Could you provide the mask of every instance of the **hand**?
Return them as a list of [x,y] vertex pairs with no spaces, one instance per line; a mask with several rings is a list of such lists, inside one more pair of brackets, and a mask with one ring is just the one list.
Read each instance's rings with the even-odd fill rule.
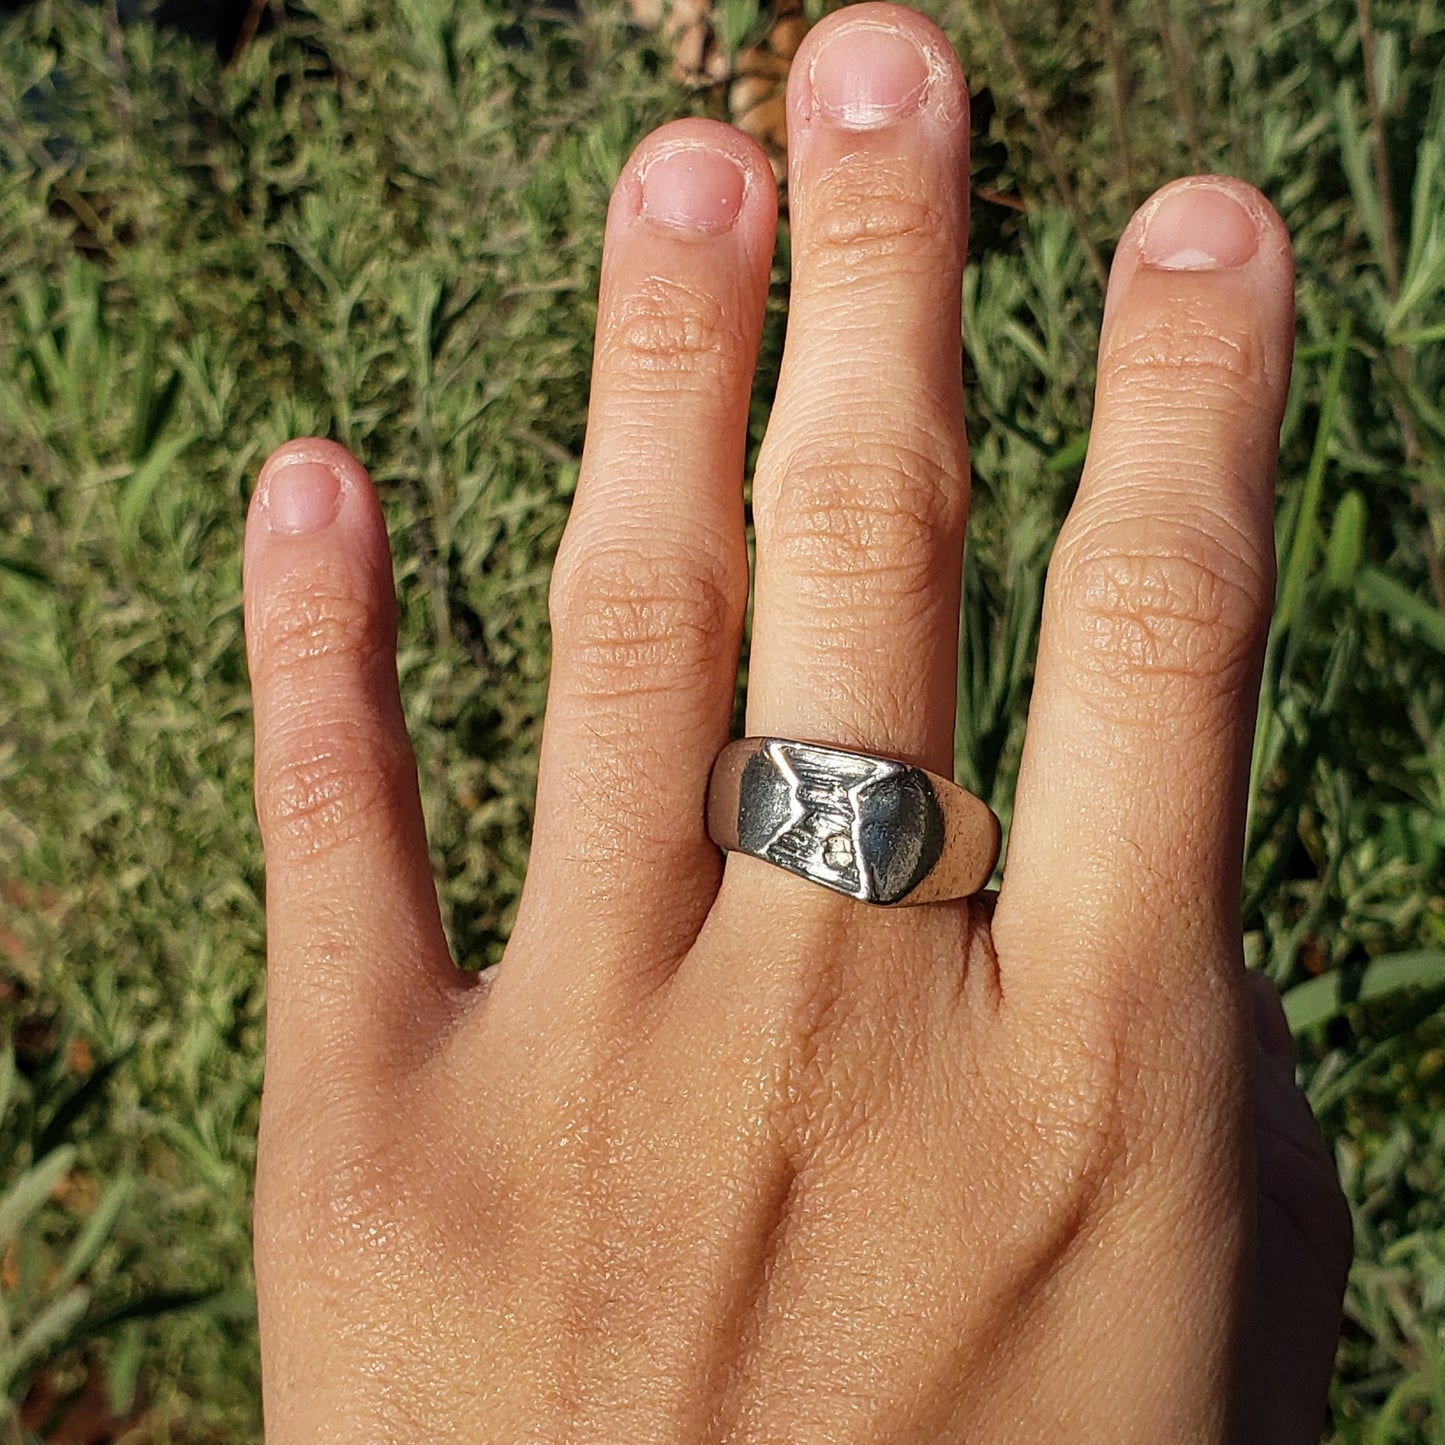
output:
[[[245,609],[256,705],[257,804],[267,853],[270,1013],[256,1224],[268,1441],[1184,1442],[1317,1440],[1350,1243],[1338,1186],[1279,1048],[1278,1000],[1261,996],[1264,1045],[1252,1043],[1238,904],[1243,802],[1261,647],[1273,591],[1273,469],[1292,348],[1292,266],[1283,226],[1260,194],[1235,180],[1196,178],[1165,188],[1129,224],[1112,267],[1089,463],[1051,568],[1032,713],[999,898],[876,911],[736,854],[724,865],[702,828],[708,770],[727,737],[748,578],[742,495],[746,415],[774,237],[774,184],[761,152],[726,127],[688,120],[648,137],[620,179],[608,217],[589,439],[552,590],[555,650],[529,878],[504,964],[479,982],[453,968],[441,929],[395,676],[393,581],[380,510],[361,466],[326,441],[288,443],[265,465],[248,520]],[[863,4],[819,23],[795,61],[789,95],[795,273],[783,376],[754,484],[757,572],[746,731],[835,742],[951,771],[961,547],[969,500],[958,319],[968,200],[967,88],[944,38],[912,12]]]

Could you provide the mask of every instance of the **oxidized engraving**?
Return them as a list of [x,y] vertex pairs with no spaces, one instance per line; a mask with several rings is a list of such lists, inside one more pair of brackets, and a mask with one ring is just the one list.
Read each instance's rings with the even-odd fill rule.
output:
[[927,876],[941,854],[944,840],[944,819],[929,778],[918,769],[892,760],[864,756],[815,745],[768,738],[744,767],[739,791],[738,840],[741,848],[788,870],[863,901],[885,904],[900,901]]

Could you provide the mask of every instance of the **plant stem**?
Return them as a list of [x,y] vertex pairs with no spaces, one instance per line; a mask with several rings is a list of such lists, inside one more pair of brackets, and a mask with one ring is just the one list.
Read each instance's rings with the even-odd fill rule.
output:
[[243,19],[228,62],[234,64],[245,53],[257,33],[262,15],[268,0],[250,0],[247,12]]
[[1162,45],[1165,52],[1176,102],[1193,162],[1197,169],[1205,169],[1202,143],[1193,105],[1189,73],[1176,42],[1172,18],[1169,13],[1167,0],[1155,0],[1156,19]]
[[1132,211],[1137,205],[1134,177],[1132,150],[1126,118],[1126,108],[1128,100],[1128,79],[1118,45],[1113,4],[1113,0],[1100,0],[1100,21],[1111,77],[1114,123],[1129,206]]

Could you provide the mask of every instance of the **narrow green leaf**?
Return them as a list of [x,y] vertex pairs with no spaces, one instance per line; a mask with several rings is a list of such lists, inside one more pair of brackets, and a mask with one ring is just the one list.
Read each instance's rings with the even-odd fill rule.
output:
[[130,1196],[133,1187],[131,1179],[123,1178],[113,1182],[105,1192],[69,1252],[53,1289],[61,1292],[74,1284],[89,1267],[109,1237],[117,1218]]
[[1326,550],[1325,571],[1331,587],[1346,591],[1352,587],[1363,554],[1366,511],[1364,499],[1359,490],[1351,489],[1341,499],[1336,509]]
[[148,324],[142,331],[139,353],[133,364],[136,384],[135,396],[132,407],[131,437],[129,451],[132,462],[138,462],[150,448],[146,436],[154,399],[156,330]]
[[1407,346],[1422,346],[1445,341],[1445,324],[1434,326],[1393,331],[1387,337],[1391,344]]
[[1437,650],[1445,654],[1445,618],[1438,609],[1377,568],[1363,568],[1359,575],[1357,585],[1358,596],[1364,604],[1387,615]]
[[1279,741],[1277,699],[1289,670],[1293,649],[1292,627],[1313,560],[1319,528],[1318,517],[1326,466],[1340,404],[1345,364],[1350,351],[1352,328],[1348,317],[1337,328],[1330,349],[1330,363],[1325,378],[1314,440],[1303,486],[1290,500],[1278,524],[1278,550],[1286,555],[1266,649],[1252,751],[1246,817],[1246,839],[1253,841],[1260,796]]
[[143,463],[136,469],[124,486],[119,506],[119,517],[124,536],[133,544],[138,538],[140,520],[158,487],[193,438],[189,433],[158,444]]
[[46,1155],[17,1179],[0,1199],[0,1251],[17,1237],[22,1227],[44,1204],[56,1186],[73,1167],[76,1155],[74,1147],[65,1146]]
[[1445,220],[1436,216],[1424,243],[1417,267],[1403,278],[1399,298],[1385,321],[1386,337],[1393,342],[1405,333],[1401,329],[1406,318],[1426,300],[1438,298],[1445,289]]
[[157,392],[153,387],[148,391],[144,413],[140,411],[138,401],[130,454],[132,461],[137,464],[151,451],[171,420],[183,384],[180,371],[172,370]]
[[1389,320],[1388,330],[1395,330],[1413,305],[1417,289],[1415,277],[1427,267],[1426,249],[1439,240],[1445,217],[1441,199],[1445,194],[1445,69],[1437,75],[1417,159],[1411,207],[1411,228],[1402,284],[1402,294]]
[[135,1405],[140,1371],[145,1357],[146,1332],[136,1323],[119,1330],[107,1353],[105,1374],[108,1406],[113,1416],[122,1418],[130,1414]]
[[1393,109],[1399,92],[1400,68],[1400,44],[1398,31],[1382,30],[1376,35],[1375,56],[1375,85],[1381,111],[1387,114]]
[[1049,457],[1045,465],[1049,472],[1057,474],[1065,473],[1082,464],[1086,458],[1090,439],[1090,430],[1084,430]]
[[714,13],[718,39],[724,53],[730,57],[734,56],[748,36],[759,24],[759,0],[718,0]]
[[1356,214],[1367,235],[1376,264],[1383,270],[1386,247],[1384,219],[1371,163],[1367,128],[1361,116],[1354,83],[1349,79],[1342,79],[1336,92],[1335,116],[1340,158],[1355,204]]
[[33,1367],[53,1347],[66,1340],[88,1307],[90,1295],[87,1289],[77,1288],[52,1300],[31,1323],[16,1341],[8,1362],[12,1378]]
[[85,1337],[98,1336],[125,1324],[196,1310],[213,1310],[221,1317],[253,1318],[255,1306],[254,1296],[241,1292],[212,1289],[201,1291],[178,1291],[158,1292],[106,1312],[86,1322],[80,1332]]
[[0,1050],[0,1124],[7,1118],[14,1093],[14,1085],[17,1076],[13,1050],[7,1039],[4,1048]]
[[1317,431],[1297,511],[1276,612],[1275,627],[1280,634],[1286,633],[1294,620],[1314,557],[1318,532],[1318,516],[1329,447],[1335,429],[1351,335],[1351,323],[1347,317],[1336,330],[1330,363],[1323,387]]
[[1283,1002],[1291,1031],[1297,1035],[1324,1023],[1357,1004],[1379,1000],[1403,990],[1445,986],[1445,949],[1413,951],[1383,956],[1358,969],[1348,968],[1335,970],[1289,989],[1284,995]]
[[36,1145],[36,1153],[43,1156],[66,1141],[72,1127],[81,1114],[103,1094],[116,1070],[129,1055],[130,1050],[123,1051],[104,1061],[60,1099],[46,1120]]

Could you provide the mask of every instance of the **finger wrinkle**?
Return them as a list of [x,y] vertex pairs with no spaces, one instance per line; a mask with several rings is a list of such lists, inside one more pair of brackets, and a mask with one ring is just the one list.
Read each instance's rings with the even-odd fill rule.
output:
[[603,363],[624,373],[630,370],[649,375],[697,374],[701,378],[733,377],[740,369],[748,341],[737,319],[737,309],[710,292],[676,278],[652,276],[620,299],[606,320],[602,349]]
[[1270,525],[1273,499],[1261,489],[1238,485],[1241,492],[1253,492],[1257,499],[1255,525],[1238,519],[1231,508],[1207,501],[1211,489],[1200,485],[1186,495],[1174,494],[1172,488],[1161,493],[1130,475],[1110,485],[1107,469],[1081,489],[1081,494],[1056,550],[1057,569],[1067,577],[1069,567],[1095,557],[1145,567],[1153,558],[1166,568],[1177,558],[1181,566],[1191,561],[1264,607],[1273,594],[1275,566]]
[[[1257,450],[1246,437],[1210,435],[1194,428],[1165,447],[1151,446],[1145,455],[1133,450],[1112,451],[1091,457],[1080,484],[1081,499],[1091,512],[1111,507],[1115,519],[1160,513],[1183,514],[1206,510],[1200,501],[1201,493],[1227,503],[1248,503],[1255,513],[1273,512],[1273,463],[1261,467],[1249,454]],[[1238,526],[1224,507],[1213,507],[1221,525]],[[1137,426],[1145,419],[1137,409],[1130,413],[1130,426]],[[1167,430],[1161,417],[1158,432]],[[1108,425],[1102,418],[1095,424]]]
[[805,180],[796,199],[801,262],[805,265],[841,260],[861,265],[889,264],[888,276],[894,275],[893,263],[906,264],[909,257],[932,258],[935,268],[943,261],[948,268],[961,262],[964,217],[954,185],[933,174],[928,177],[937,187],[924,189],[916,162],[902,160],[853,157]]
[[1220,619],[1215,609],[1196,606],[1198,599],[1218,596],[1237,608],[1239,617],[1252,628],[1273,599],[1273,548],[1262,552],[1245,529],[1235,526],[1221,510],[1201,505],[1184,512],[1157,510],[1137,514],[1121,507],[1117,516],[1092,504],[1077,517],[1069,518],[1051,561],[1050,572],[1058,577],[1061,605],[1078,596],[1086,600],[1107,596],[1127,600],[1137,595],[1160,609],[1174,608],[1178,616],[1201,615],[1215,625]]
[[586,498],[579,496],[573,507],[569,528],[554,560],[554,573],[567,570],[582,553],[615,551],[642,564],[650,558],[652,567],[687,574],[691,569],[721,566],[731,572],[734,560],[742,558],[741,489],[726,510],[726,517],[710,517],[711,509],[685,513],[668,509],[666,491],[676,488],[679,502],[692,499],[689,480],[629,472],[613,476],[594,476]]
[[693,551],[672,557],[640,551],[614,541],[569,554],[554,570],[551,597],[554,651],[559,667],[582,681],[578,691],[599,700],[632,698],[654,690],[713,686],[720,663],[736,645],[746,601],[746,577],[712,553]]
[[[861,328],[856,339],[841,341],[831,328],[809,326],[798,345],[819,358],[809,369],[806,383],[797,382],[786,367],[758,468],[758,478],[767,491],[778,491],[800,467],[832,465],[842,474],[856,462],[865,473],[890,471],[905,481],[926,481],[947,499],[961,495],[965,502],[971,477],[968,446],[962,425],[961,382],[955,373],[938,376],[924,350],[907,355],[879,352]],[[854,357],[870,355],[875,359],[864,369]],[[870,420],[866,433],[857,422],[864,416]]]
[[260,824],[267,849],[291,860],[325,858],[363,839],[387,845],[398,842],[407,832],[401,820],[416,780],[410,745],[353,720],[340,719],[329,722],[320,738],[312,727],[275,746],[258,747],[256,796]]
[[314,669],[318,663],[333,659],[356,663],[358,672],[390,643],[389,631],[378,610],[353,591],[334,591],[323,586],[307,590],[300,587],[269,593],[255,603],[253,632],[255,658],[260,670],[274,674]]
[[[814,438],[782,449],[759,467],[766,475],[765,493],[769,527],[784,532],[792,515],[819,516],[830,512],[877,530],[884,541],[947,539],[948,529],[960,527],[966,515],[968,467],[964,445],[951,445],[947,431],[932,435],[922,421],[917,428],[893,434],[881,426],[865,435],[821,431]],[[789,434],[809,431],[799,420],[788,419]]]
[[1290,348],[1281,349],[1266,329],[1269,307],[1261,307],[1255,295],[1192,294],[1134,298],[1115,315],[1102,341],[1098,370],[1099,395],[1122,389],[1131,392],[1152,384],[1179,393],[1179,372],[1189,373],[1189,386],[1211,387],[1219,394],[1246,400],[1262,391],[1267,400],[1281,406],[1291,358]]

